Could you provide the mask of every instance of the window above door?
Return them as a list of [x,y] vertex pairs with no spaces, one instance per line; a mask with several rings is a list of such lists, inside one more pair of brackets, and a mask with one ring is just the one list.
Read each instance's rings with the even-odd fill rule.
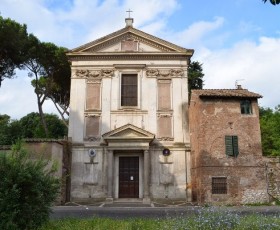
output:
[[137,74],[122,74],[121,77],[121,106],[123,107],[128,106],[132,106],[137,107],[138,105],[138,79]]

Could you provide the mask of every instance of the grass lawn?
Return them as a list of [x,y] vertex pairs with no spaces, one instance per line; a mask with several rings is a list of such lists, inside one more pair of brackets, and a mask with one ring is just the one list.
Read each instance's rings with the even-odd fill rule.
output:
[[280,229],[280,220],[279,216],[265,216],[256,214],[252,215],[242,216],[228,212],[213,212],[209,211],[203,211],[193,216],[184,216],[175,218],[159,219],[132,219],[118,220],[106,218],[93,217],[92,219],[69,219],[50,221],[39,230],[66,230],[70,229],[87,230],[91,229],[98,230],[140,230],[144,229],[151,230],[177,230],[194,229],[205,230],[209,229],[219,230],[232,229],[261,230]]

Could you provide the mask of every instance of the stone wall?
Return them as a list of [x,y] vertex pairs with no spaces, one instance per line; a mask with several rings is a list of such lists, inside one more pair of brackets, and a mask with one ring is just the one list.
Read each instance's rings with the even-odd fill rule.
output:
[[37,139],[26,139],[25,148],[29,150],[31,154],[31,157],[35,159],[41,157],[57,165],[57,171],[55,176],[61,179],[61,185],[59,197],[57,198],[56,205],[63,204],[70,200],[70,181],[71,163],[70,165],[71,159],[71,149],[68,142],[64,140],[59,140]]
[[266,164],[267,182],[267,189],[271,200],[276,200],[280,201],[280,158],[278,157],[269,157],[271,158],[266,158],[267,163]]

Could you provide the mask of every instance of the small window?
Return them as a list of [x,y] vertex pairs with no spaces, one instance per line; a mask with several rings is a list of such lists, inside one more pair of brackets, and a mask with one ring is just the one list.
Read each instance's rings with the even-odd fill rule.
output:
[[225,177],[212,177],[212,194],[227,194],[227,178]]
[[226,151],[226,155],[234,157],[237,157],[239,153],[238,146],[238,136],[225,136],[225,143]]
[[252,108],[251,101],[249,100],[241,100],[240,104],[241,110],[241,114],[252,114]]
[[137,97],[138,93],[137,88],[137,74],[124,74],[122,75],[121,84],[121,106],[137,106]]

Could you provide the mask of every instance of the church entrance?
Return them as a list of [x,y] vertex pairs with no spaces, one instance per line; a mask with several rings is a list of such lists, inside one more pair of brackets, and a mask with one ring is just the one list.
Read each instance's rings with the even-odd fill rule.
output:
[[119,198],[139,198],[139,156],[127,157],[120,156],[119,159]]

